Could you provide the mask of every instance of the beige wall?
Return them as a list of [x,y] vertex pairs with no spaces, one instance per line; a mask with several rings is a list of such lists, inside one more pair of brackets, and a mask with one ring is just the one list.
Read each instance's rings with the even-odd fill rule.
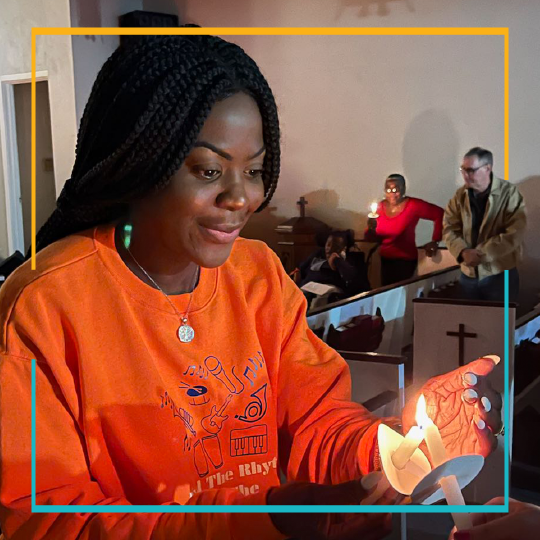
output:
[[[487,146],[495,152],[495,172],[503,176],[503,43],[501,37],[451,37],[267,38],[233,37],[253,55],[269,79],[280,104],[283,132],[283,170],[272,208],[256,219],[248,232],[274,242],[271,226],[295,214],[294,202],[301,195],[308,195],[308,213],[341,227],[363,228],[368,202],[381,194],[382,181],[389,172],[404,172],[410,184],[410,193],[444,206],[460,179],[457,170],[462,153],[476,144]],[[540,3],[532,0],[452,0],[273,0],[238,0],[232,4],[216,0],[179,0],[186,21],[211,26],[470,27],[510,27],[510,180],[521,183],[531,213],[523,276],[532,278],[540,262],[540,246],[534,238],[540,226],[538,140],[540,132],[540,110],[536,104],[540,90],[540,38],[536,27],[540,17]],[[529,279],[528,289],[538,291],[538,286]],[[424,228],[419,240],[424,240],[427,232]]]
[[[404,173],[408,181],[408,193],[444,206],[457,187],[459,159],[463,152],[478,143],[493,149],[497,157],[496,170],[502,175],[503,136],[503,42],[501,37],[278,37],[238,39],[262,66],[277,96],[283,128],[283,168],[273,204],[272,218],[278,222],[297,214],[295,203],[302,194],[309,200],[308,213],[335,227],[355,229],[360,235],[365,226],[369,203],[381,197],[385,176],[394,172]],[[266,226],[268,216],[262,216],[251,227]],[[470,80],[481,79],[483,86],[471,88]],[[429,240],[425,226],[418,241],[423,242]],[[470,62],[462,62],[465,55],[469,56]]]
[[[72,36],[73,60],[76,104],[77,124],[79,124],[94,81],[99,70],[103,64],[118,46],[119,42],[119,36],[107,36],[85,35],[85,36]],[[118,16],[131,11],[142,9],[142,0],[70,0],[71,18],[71,26],[76,27],[118,27]]]
[[[102,36],[88,35],[86,36],[74,36],[72,40],[77,120],[79,124],[94,81],[99,70],[103,64],[114,51],[119,43],[119,36]],[[117,27],[119,16],[132,11],[141,10],[177,14],[177,7],[174,0],[70,0],[71,14],[71,23],[73,27]]]
[[[49,88],[55,175],[58,190],[70,174],[73,162],[76,136],[75,108],[71,46],[69,37],[52,36],[38,38],[36,63],[38,71],[45,70],[49,71]],[[0,22],[0,76],[31,72],[31,27],[50,26],[61,27],[70,25],[68,0],[6,0],[2,2]],[[6,213],[5,211],[3,170],[0,166],[0,257],[8,256]]]

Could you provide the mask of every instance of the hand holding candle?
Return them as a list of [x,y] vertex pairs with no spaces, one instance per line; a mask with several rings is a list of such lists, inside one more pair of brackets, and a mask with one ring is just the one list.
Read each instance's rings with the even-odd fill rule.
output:
[[[433,378],[421,388],[418,400],[413,399],[408,402],[403,412],[403,427],[405,438],[383,424],[379,425],[378,440],[382,466],[392,486],[401,493],[410,494],[415,499],[431,504],[442,498],[443,494],[449,505],[466,505],[460,489],[476,477],[484,462],[483,457],[488,455],[493,447],[494,431],[500,423],[502,401],[486,380],[487,376],[500,361],[495,355],[481,358],[447,374]],[[453,518],[458,530],[471,528],[470,513],[454,513]],[[431,471],[425,455],[418,447],[425,439],[428,455],[433,467]]]
[[377,202],[373,202],[370,206],[371,211],[368,215],[367,229],[366,234],[366,239],[373,241],[375,233],[377,228],[378,218],[379,216],[377,212],[378,206]]
[[[502,428],[501,415],[502,401],[500,395],[492,389],[487,377],[499,361],[498,357],[483,357],[453,371],[430,379],[419,392],[424,395],[429,418],[438,428],[448,458],[466,454],[477,454],[487,457],[497,445],[495,434]],[[403,412],[403,429],[406,434],[416,423],[416,399],[411,399],[406,405]]]
[[[438,428],[427,414],[425,398],[421,395],[416,406],[416,421],[418,425],[412,427],[395,450],[390,449],[388,442],[389,440],[383,425],[379,427],[379,448],[381,452],[383,466],[389,477],[396,483],[403,482],[403,489],[410,489],[405,487],[405,477],[400,477],[400,473],[396,476],[397,471],[405,470],[415,474],[408,465],[418,465],[410,460],[420,444],[425,439],[434,469],[433,471],[427,474],[420,474],[417,483],[426,483],[436,489],[439,485],[449,505],[466,505],[463,497],[457,477],[450,472],[444,473],[448,464],[446,451]],[[457,530],[470,528],[470,518],[468,514],[456,513],[452,514]],[[456,466],[459,458],[449,464]],[[394,438],[399,436],[394,434]],[[389,460],[387,456],[391,456]]]

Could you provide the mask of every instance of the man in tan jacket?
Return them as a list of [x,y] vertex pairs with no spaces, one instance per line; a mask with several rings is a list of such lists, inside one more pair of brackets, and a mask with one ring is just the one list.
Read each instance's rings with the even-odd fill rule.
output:
[[460,285],[466,297],[472,299],[504,301],[504,270],[509,270],[509,301],[517,301],[519,289],[519,275],[516,267],[521,258],[523,237],[526,224],[526,214],[523,198],[515,185],[492,175],[493,157],[490,151],[475,146],[466,153],[460,168],[465,185],[458,189],[446,208],[443,223],[443,237],[447,247],[461,265]]

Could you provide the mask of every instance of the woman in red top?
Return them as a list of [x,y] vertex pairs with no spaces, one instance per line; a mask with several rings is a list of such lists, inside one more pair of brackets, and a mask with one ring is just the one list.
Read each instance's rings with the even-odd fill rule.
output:
[[391,174],[385,181],[385,199],[379,203],[377,211],[379,218],[370,218],[366,232],[366,239],[376,239],[381,241],[380,255],[381,259],[381,280],[383,286],[408,279],[415,273],[418,260],[417,247],[415,241],[415,230],[420,219],[430,220],[434,222],[434,228],[431,242],[423,246],[428,256],[432,256],[437,252],[438,243],[442,237],[442,223],[444,210],[440,207],[417,198],[405,196],[406,188],[405,178],[399,174]]

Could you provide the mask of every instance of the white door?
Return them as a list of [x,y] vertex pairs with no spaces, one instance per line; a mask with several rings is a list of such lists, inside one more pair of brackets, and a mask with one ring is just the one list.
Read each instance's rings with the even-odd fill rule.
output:
[[[31,218],[31,93],[30,74],[3,76],[0,80],[0,137],[2,145],[2,160],[6,207],[8,245],[2,254],[7,256],[18,250],[25,254],[32,242]],[[47,76],[47,72],[37,72],[36,78],[36,231],[46,221],[55,206],[56,194],[54,176],[50,113]]]

